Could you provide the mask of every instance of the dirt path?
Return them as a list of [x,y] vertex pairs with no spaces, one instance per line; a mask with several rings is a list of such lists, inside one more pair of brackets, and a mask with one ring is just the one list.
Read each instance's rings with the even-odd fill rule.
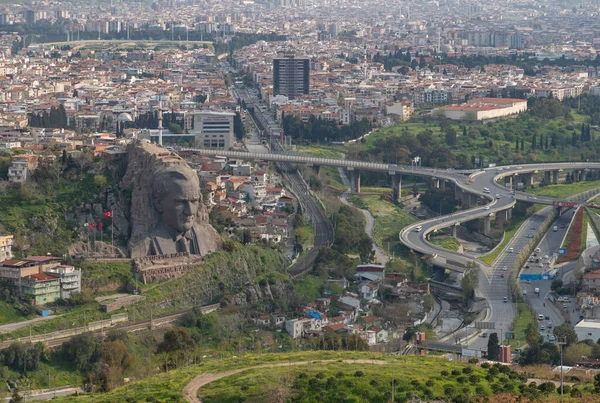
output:
[[[191,403],[202,403],[201,399],[197,397],[198,389],[214,381],[233,375],[249,370],[265,368],[305,365],[317,362],[324,363],[337,362],[338,360],[312,360],[308,361],[304,361],[288,363],[267,364],[227,371],[220,373],[207,373],[201,374],[193,378],[183,389],[183,395],[186,400]],[[342,363],[357,364],[368,364],[383,365],[387,363],[387,361],[381,360],[343,360]]]

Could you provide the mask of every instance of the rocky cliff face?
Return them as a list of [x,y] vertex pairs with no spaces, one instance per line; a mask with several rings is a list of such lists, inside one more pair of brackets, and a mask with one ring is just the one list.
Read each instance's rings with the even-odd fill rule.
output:
[[284,255],[271,249],[266,249],[256,246],[239,246],[231,251],[220,251],[207,257],[203,265],[197,267],[181,278],[161,284],[156,287],[158,293],[148,297],[142,305],[149,304],[158,309],[187,306],[192,303],[198,305],[219,302],[225,305],[247,305],[263,300],[277,299],[293,293],[293,286],[285,274],[286,262]]

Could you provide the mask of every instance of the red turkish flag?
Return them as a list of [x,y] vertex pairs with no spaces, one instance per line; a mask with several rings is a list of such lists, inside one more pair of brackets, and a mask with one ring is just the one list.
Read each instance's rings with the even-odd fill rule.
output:
[[113,215],[113,212],[110,210],[103,213],[104,218],[112,219]]
[[89,228],[95,228],[96,227],[96,223],[90,223],[89,226]]
[[102,223],[100,223],[97,225],[98,229],[102,230],[103,226]]

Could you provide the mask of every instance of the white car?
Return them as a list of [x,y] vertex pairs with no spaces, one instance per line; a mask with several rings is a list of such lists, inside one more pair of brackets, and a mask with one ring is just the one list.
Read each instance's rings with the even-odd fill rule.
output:
[[541,251],[541,249],[540,248],[536,248],[535,251],[535,253],[540,253]]
[[512,247],[508,249],[508,253],[513,253],[514,252],[514,248]]
[[486,205],[485,210],[489,210],[490,208],[491,207],[487,206]]
[[507,266],[503,266],[502,269],[503,271],[507,271],[507,269],[508,271]]

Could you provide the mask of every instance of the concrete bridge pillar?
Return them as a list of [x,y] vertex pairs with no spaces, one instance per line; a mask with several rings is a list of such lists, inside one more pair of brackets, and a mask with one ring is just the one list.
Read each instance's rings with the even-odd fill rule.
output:
[[496,213],[496,223],[499,228],[503,228],[504,227],[504,223],[509,220],[511,214],[510,209],[506,209]]
[[507,188],[512,189],[513,185],[513,177],[512,175],[510,176],[505,177],[505,187],[509,187]]
[[360,171],[356,170],[350,170],[351,194],[356,194],[360,193]]
[[457,231],[458,225],[454,224],[456,225],[453,225],[452,230],[452,236],[455,238],[457,238]]
[[316,177],[319,178],[320,178],[320,166],[318,165],[314,166],[313,167],[313,171]]
[[491,232],[491,216],[487,215],[489,216],[484,217],[484,235],[489,236],[490,236]]
[[555,184],[559,184],[559,171],[557,170],[553,171],[552,172],[552,183]]
[[463,193],[461,188],[457,185],[455,185],[455,200],[458,201],[462,201],[462,193]]
[[572,174],[572,178],[573,182],[579,182],[580,180],[580,175],[579,170],[573,170]]
[[545,171],[544,174],[544,182],[547,186],[548,185],[552,183],[551,180],[552,172],[550,171]]
[[439,188],[441,189],[445,189],[446,185],[446,180],[442,179],[439,182]]
[[520,174],[524,187],[527,188],[531,187],[533,184],[533,175],[530,173],[523,173],[525,174]]
[[391,175],[392,179],[392,199],[394,203],[400,202],[401,196],[401,189],[402,179],[401,175],[396,173],[396,174]]
[[430,183],[430,188],[434,188],[438,189],[440,186],[440,180],[438,178],[432,177]]

